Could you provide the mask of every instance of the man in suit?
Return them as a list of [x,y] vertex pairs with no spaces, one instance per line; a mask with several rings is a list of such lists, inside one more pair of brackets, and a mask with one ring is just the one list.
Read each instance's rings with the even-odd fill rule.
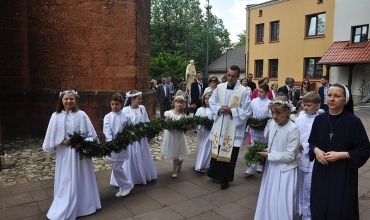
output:
[[196,81],[194,81],[191,85],[191,103],[190,103],[195,110],[194,114],[195,113],[197,109],[201,107],[201,104],[202,96],[206,87],[208,87],[208,85],[207,83],[203,83],[202,80],[203,75],[201,71],[199,71],[196,76]]
[[330,83],[329,85],[329,77],[327,76],[323,76],[321,79],[322,86],[319,88],[318,92],[321,98],[321,103],[320,108],[327,112],[328,109],[327,102],[326,98],[328,90],[331,85]]
[[166,81],[166,85],[170,87],[169,88],[171,96],[172,97],[174,93],[174,86],[172,82],[171,81],[171,76],[167,76]]
[[292,101],[293,97],[292,89],[294,85],[294,81],[295,82],[293,77],[289,76],[287,77],[286,77],[285,81],[285,85],[280,87],[277,91],[277,93],[281,93],[285,95],[290,101]]
[[161,82],[163,82],[159,85],[158,86],[156,92],[156,99],[160,104],[160,112],[161,118],[164,118],[164,112],[170,110],[170,106],[171,98],[170,90],[168,85],[166,85],[166,78],[162,78]]
[[252,92],[256,89],[256,84],[252,81],[253,79],[253,75],[252,73],[248,73],[247,80],[247,86],[250,87]]

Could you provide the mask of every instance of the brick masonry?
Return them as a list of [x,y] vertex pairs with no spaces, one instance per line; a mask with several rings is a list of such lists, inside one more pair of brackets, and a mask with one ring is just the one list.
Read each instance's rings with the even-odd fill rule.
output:
[[150,22],[150,1],[146,0],[81,0],[1,0],[0,5],[0,114],[2,125],[3,138],[28,135],[44,135],[46,126],[55,107],[56,99],[56,94],[65,89],[74,89],[79,91],[81,98],[80,108],[88,113],[97,131],[101,134],[102,119],[109,109],[108,100],[109,95],[116,91],[140,90],[144,93],[143,102],[151,118],[155,116],[155,106],[153,102],[153,92],[149,90]]

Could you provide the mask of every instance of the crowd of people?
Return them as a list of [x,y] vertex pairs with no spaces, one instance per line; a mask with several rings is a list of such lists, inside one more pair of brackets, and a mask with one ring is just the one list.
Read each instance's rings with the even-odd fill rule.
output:
[[[248,140],[252,145],[256,140],[267,143],[268,148],[258,154],[267,161],[264,166],[247,166],[246,175],[253,175],[256,168],[263,175],[254,219],[298,219],[301,214],[303,219],[359,219],[358,190],[358,169],[365,164],[370,155],[370,143],[361,120],[353,114],[353,105],[351,95],[346,86],[339,83],[329,84],[326,76],[321,79],[322,85],[317,92],[310,90],[310,79],[303,79],[299,89],[293,91],[294,81],[293,77],[287,77],[283,86],[274,83],[269,87],[269,78],[263,77],[258,80],[258,86],[254,83],[252,73],[241,79],[239,66],[232,65],[221,79],[212,75],[204,82],[202,72],[197,72],[191,84],[182,78],[177,86],[172,85],[171,76],[161,79],[159,86],[155,80],[151,80],[151,88],[155,93],[155,101],[160,104],[160,117],[170,120],[178,120],[185,117],[190,117],[189,108],[194,109],[194,115],[206,117],[215,120],[211,130],[206,129],[204,125],[198,125],[194,169],[219,182],[221,190],[228,189],[233,181],[239,150],[248,135]],[[60,93],[56,109],[50,120],[42,148],[48,152],[57,151],[54,187],[54,199],[46,217],[50,219],[73,219],[93,213],[101,207],[98,189],[91,159],[85,158],[80,160],[77,150],[82,145],[70,146],[68,134],[75,132],[89,133],[92,140],[97,138],[95,130],[87,114],[78,108],[78,93],[73,90],[67,90]],[[149,147],[148,138],[142,138],[120,152],[112,152],[110,156],[112,167],[111,184],[119,187],[115,197],[126,197],[136,184],[144,184],[157,178],[157,171]],[[148,115],[142,103],[142,95],[140,91],[132,90],[124,95],[116,93],[111,96],[109,102],[112,111],[104,116],[103,131],[107,142],[113,140],[126,126],[149,121]],[[184,162],[184,157],[188,151],[184,132],[164,130],[160,154],[173,159],[172,178],[177,178]],[[263,132],[247,128],[248,117],[260,118],[271,117]]]

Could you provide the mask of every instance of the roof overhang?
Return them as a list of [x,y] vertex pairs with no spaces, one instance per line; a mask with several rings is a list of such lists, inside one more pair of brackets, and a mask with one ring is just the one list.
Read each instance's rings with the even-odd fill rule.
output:
[[319,61],[318,64],[334,66],[346,66],[358,64],[370,64],[370,41],[364,43],[360,43],[352,44],[348,41],[340,41],[338,42],[334,42],[322,57]]

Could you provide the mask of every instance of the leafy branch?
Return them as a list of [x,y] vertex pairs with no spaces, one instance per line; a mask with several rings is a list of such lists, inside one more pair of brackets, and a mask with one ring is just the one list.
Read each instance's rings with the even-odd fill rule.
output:
[[112,152],[118,153],[121,151],[126,149],[128,145],[136,141],[140,141],[144,137],[152,138],[156,136],[165,129],[171,131],[177,130],[185,132],[189,130],[194,129],[199,125],[204,125],[206,129],[211,130],[214,121],[204,117],[195,116],[191,118],[182,118],[178,120],[166,120],[159,118],[153,119],[152,121],[144,123],[139,123],[135,125],[131,125],[125,126],[122,132],[118,133],[112,141],[101,143],[99,143],[98,139],[93,139],[88,133],[74,132],[71,134],[67,134],[70,138],[69,142],[73,148],[78,144],[81,144],[81,147],[76,150],[79,152],[80,159],[86,158],[90,158],[94,157],[101,158],[108,155]]
[[253,145],[249,148],[247,152],[245,153],[244,158],[246,162],[247,166],[249,166],[258,162],[259,161],[261,161],[263,165],[265,162],[265,158],[262,158],[260,154],[257,152],[263,152],[268,146],[268,144],[257,140],[258,141],[254,141]]

